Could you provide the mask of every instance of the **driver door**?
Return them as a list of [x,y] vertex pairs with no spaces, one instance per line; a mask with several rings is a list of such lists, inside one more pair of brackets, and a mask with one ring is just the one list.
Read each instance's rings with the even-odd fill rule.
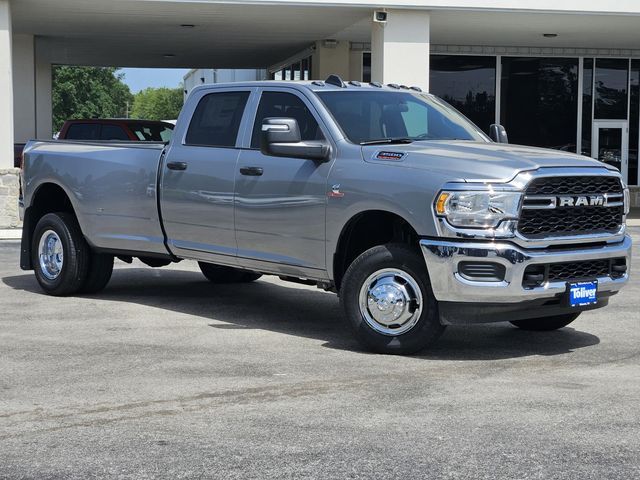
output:
[[277,157],[262,154],[259,148],[262,122],[265,117],[286,117],[296,119],[300,128],[302,140],[319,140],[328,138],[312,105],[297,90],[282,88],[262,89],[251,134],[250,147],[242,150],[239,157],[235,185],[235,223],[239,265],[293,275],[319,275],[326,270],[325,251],[325,213],[327,202],[327,180],[332,162],[319,162],[307,159]]

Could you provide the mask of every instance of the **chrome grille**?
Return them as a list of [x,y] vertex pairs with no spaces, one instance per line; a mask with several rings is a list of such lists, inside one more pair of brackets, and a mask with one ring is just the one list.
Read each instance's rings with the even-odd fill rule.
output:
[[534,179],[528,186],[526,192],[527,195],[568,195],[618,193],[623,192],[621,183],[617,177],[605,176],[577,176],[573,177],[546,177]]
[[[541,239],[549,237],[600,234],[616,234],[620,229],[624,219],[623,192],[622,185],[619,179],[613,176],[577,176],[573,177],[543,177],[532,180],[525,190],[525,199],[518,223],[518,232],[527,239]],[[564,195],[606,195],[609,199],[608,206],[596,206],[564,207],[556,205],[555,198]]]

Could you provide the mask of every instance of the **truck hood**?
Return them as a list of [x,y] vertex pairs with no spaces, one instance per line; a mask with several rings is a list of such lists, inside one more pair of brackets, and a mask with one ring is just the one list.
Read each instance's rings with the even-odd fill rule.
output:
[[587,157],[556,150],[514,145],[480,142],[458,141],[419,141],[406,145],[388,145],[362,146],[363,159],[368,162],[394,164],[400,167],[423,169],[443,173],[455,180],[463,180],[469,182],[505,181],[511,180],[518,172],[534,170],[544,167],[595,167],[608,168],[601,162]]

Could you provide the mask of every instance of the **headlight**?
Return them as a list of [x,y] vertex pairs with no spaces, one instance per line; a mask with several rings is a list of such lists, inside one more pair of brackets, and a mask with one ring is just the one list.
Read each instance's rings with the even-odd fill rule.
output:
[[474,228],[495,228],[504,220],[517,218],[520,204],[521,194],[516,192],[470,191],[443,191],[438,196],[435,207],[437,215],[445,217],[451,225],[459,227]]

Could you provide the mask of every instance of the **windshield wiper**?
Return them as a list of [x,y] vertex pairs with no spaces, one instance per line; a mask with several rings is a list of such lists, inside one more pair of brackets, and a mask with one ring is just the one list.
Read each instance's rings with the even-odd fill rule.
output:
[[381,139],[371,140],[360,142],[360,145],[371,145],[392,144],[398,143],[401,144],[408,144],[414,142],[415,140],[414,138],[406,137],[397,137],[395,138],[385,138]]

